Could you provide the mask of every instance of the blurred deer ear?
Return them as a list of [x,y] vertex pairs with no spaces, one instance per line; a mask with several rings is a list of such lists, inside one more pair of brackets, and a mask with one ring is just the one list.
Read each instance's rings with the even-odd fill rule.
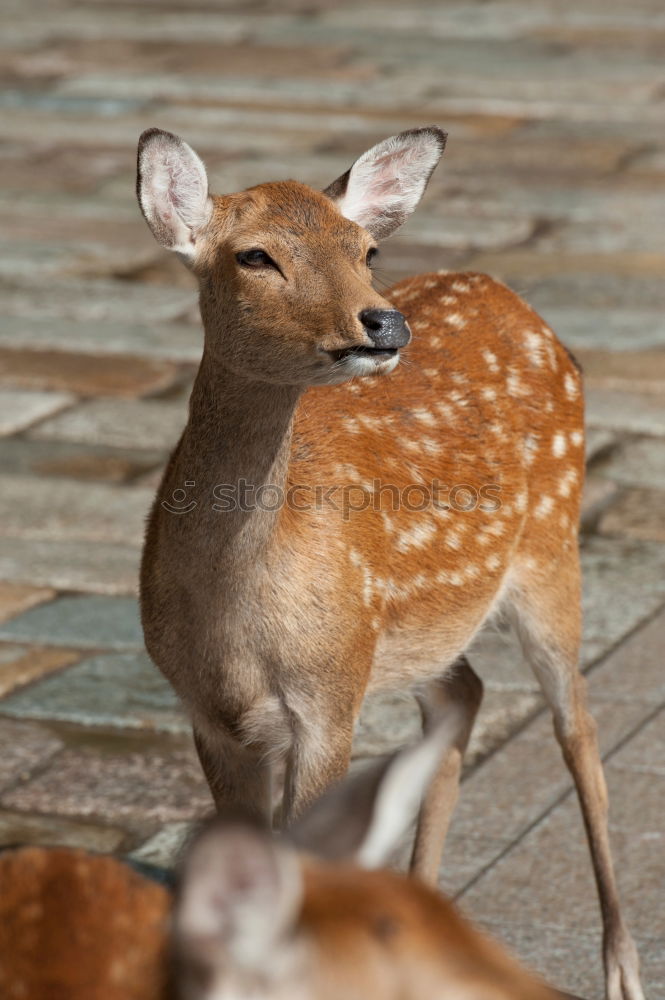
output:
[[364,153],[347,171],[323,192],[335,201],[341,214],[365,228],[377,239],[384,238],[392,234],[414,210],[421,198],[431,175],[443,153],[448,135],[438,127],[432,126],[403,132],[385,140]]
[[197,235],[210,218],[212,203],[208,193],[208,182],[204,164],[190,146],[173,134],[154,128],[141,133],[138,148],[137,177],[137,195],[143,215],[158,243],[182,256],[187,262],[195,256]]
[[179,952],[212,966],[229,960],[248,968],[264,965],[272,949],[288,934],[299,914],[303,891],[300,864],[294,851],[274,840],[270,833],[247,824],[217,819],[199,835],[190,848],[183,867],[174,920],[174,931]]
[[331,789],[298,820],[289,833],[289,838],[297,847],[330,860],[349,859],[369,869],[386,865],[416,816],[424,793],[444,754],[458,739],[462,723],[460,714],[451,707],[437,728],[425,739],[411,748],[381,760]]

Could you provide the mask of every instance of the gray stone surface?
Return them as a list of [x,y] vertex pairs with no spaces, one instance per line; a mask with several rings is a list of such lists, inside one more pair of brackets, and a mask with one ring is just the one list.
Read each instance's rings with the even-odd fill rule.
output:
[[74,648],[104,648],[116,650],[140,650],[144,646],[136,599],[127,597],[104,597],[94,596],[63,596],[52,602],[33,609],[10,621],[0,625],[0,639],[67,646]]
[[13,784],[26,779],[36,767],[50,760],[62,747],[61,740],[46,728],[10,720],[1,719],[0,724],[0,790],[11,788]]
[[10,476],[0,475],[0,536],[36,540],[106,542],[140,546],[143,541],[146,517],[153,500],[153,491],[141,488],[79,482],[63,479]]
[[33,437],[42,440],[59,440],[125,448],[169,449],[174,447],[185,425],[187,417],[187,400],[161,401],[116,400],[100,399],[86,402],[59,417],[43,422],[34,432]]
[[53,763],[36,776],[0,797],[0,804],[6,808],[52,814],[69,817],[104,817],[113,824],[179,821],[201,817],[212,812],[212,801],[194,750],[174,749],[167,753],[155,751],[124,753],[106,753],[85,748],[64,750]]
[[163,825],[161,829],[131,853],[131,858],[146,863],[162,867],[171,868],[175,867],[190,836],[195,828],[195,824],[188,822],[171,822]]
[[0,438],[0,467],[5,475],[36,476],[72,479],[78,481],[120,483],[134,480],[147,474],[149,470],[162,466],[165,453],[158,451],[121,449],[117,448],[47,440],[31,440],[22,436]]
[[52,719],[90,726],[133,728],[171,732],[189,732],[190,725],[171,688],[145,654],[115,653],[90,658],[65,671],[43,681],[0,702],[0,714],[29,719]]
[[625,485],[665,491],[665,442],[657,438],[643,438],[624,443],[605,461],[598,468],[598,473],[618,483]]
[[52,587],[61,590],[113,595],[135,594],[138,586],[139,549],[125,545],[97,543],[93,546],[89,542],[75,541],[65,542],[59,541],[23,539],[4,539],[0,551],[0,580],[21,583],[33,582],[39,586]]
[[21,431],[66,408],[75,402],[75,397],[67,393],[57,392],[42,392],[13,389],[0,389],[0,436],[11,434]]
[[[122,354],[179,361],[198,362],[201,356],[203,336],[201,326],[165,322],[152,326],[131,322],[86,319],[60,318],[49,316],[19,316],[6,316],[0,329],[0,344],[13,347],[20,345],[24,347],[88,352],[100,356]],[[144,310],[136,306],[136,316],[145,321],[150,320],[150,303],[146,302]],[[109,310],[115,307],[109,304]]]
[[624,491],[616,503],[601,516],[598,527],[600,532],[605,535],[616,535],[665,543],[665,495],[660,490],[633,489]]
[[0,846],[52,846],[56,845],[101,852],[114,852],[122,849],[128,841],[127,832],[113,827],[81,823],[52,816],[43,816],[0,810]]
[[[665,436],[665,411],[660,396],[647,393],[622,392],[608,389],[591,389],[587,394],[587,421],[590,426],[604,429],[625,431],[635,434],[645,434],[657,436]],[[66,419],[66,414],[62,417],[54,419]]]

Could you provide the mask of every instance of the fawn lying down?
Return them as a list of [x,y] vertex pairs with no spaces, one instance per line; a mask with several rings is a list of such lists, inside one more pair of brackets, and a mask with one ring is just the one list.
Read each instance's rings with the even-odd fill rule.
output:
[[141,575],[142,618],[148,651],[190,710],[201,763],[218,807],[240,806],[267,820],[272,812],[275,778],[285,763],[281,817],[288,824],[348,767],[354,726],[365,691],[388,687],[413,689],[421,704],[426,731],[442,704],[456,704],[467,723],[432,782],[422,808],[412,867],[422,877],[434,883],[456,792],[461,759],[481,697],[481,684],[463,654],[485,621],[499,608],[511,616],[553,712],[555,731],[579,793],[600,897],[608,1000],[642,1000],[637,955],[620,910],[608,838],[606,789],[595,733],[577,663],[581,629],[578,514],[585,465],[581,372],[550,329],[515,293],[483,274],[420,274],[381,294],[372,286],[371,265],[379,240],[389,236],[415,208],[444,149],[445,133],[433,127],[400,133],[371,149],[322,193],[294,181],[263,184],[237,194],[211,196],[203,162],[180,138],[152,128],[140,137],[137,191],[144,216],[160,245],[176,252],[198,278],[205,342],[186,427],[166,470],[149,522]]

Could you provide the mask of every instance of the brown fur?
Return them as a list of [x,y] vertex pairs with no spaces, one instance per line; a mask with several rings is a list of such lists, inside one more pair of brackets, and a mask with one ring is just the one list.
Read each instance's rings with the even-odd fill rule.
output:
[[7,852],[0,857],[0,994],[4,1000],[166,1000],[165,939],[170,902],[168,891],[144,879],[116,859],[65,849],[26,848]]
[[306,867],[305,896],[301,920],[302,931],[312,943],[314,984],[310,995],[318,1000],[363,1000],[370,996],[377,1000],[421,1000],[434,997],[446,1000],[552,1000],[556,994],[524,970],[501,949],[470,926],[447,901],[427,887],[390,872],[361,871],[354,867],[316,865]]

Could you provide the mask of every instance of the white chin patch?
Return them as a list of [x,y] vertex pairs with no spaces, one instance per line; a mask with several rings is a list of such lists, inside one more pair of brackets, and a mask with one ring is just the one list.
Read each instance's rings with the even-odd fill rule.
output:
[[335,372],[335,381],[341,381],[360,376],[384,375],[393,371],[399,363],[399,352],[394,355],[381,361],[370,358],[352,354],[347,357]]

